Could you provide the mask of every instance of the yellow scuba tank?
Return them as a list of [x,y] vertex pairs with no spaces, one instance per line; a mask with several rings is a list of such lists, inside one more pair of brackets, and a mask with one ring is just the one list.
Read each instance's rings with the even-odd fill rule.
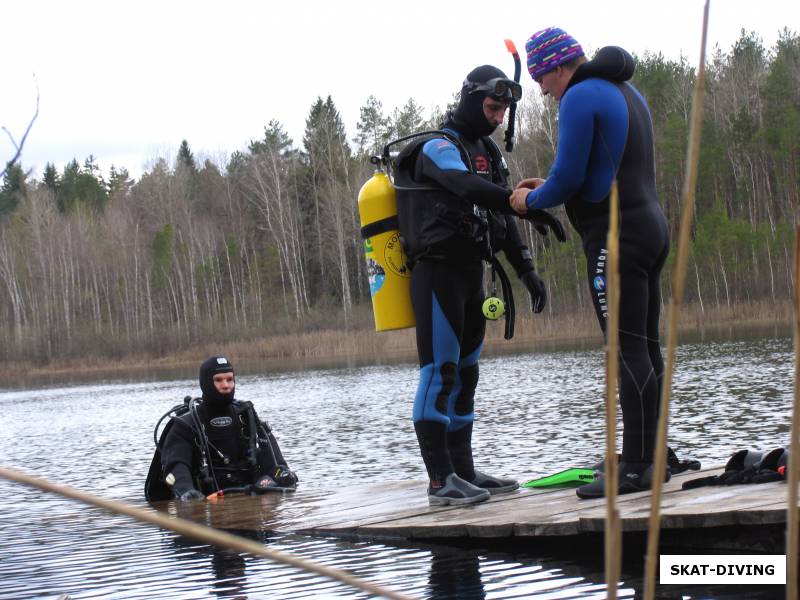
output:
[[406,256],[401,246],[398,227],[395,191],[387,175],[379,167],[372,177],[362,187],[358,196],[358,204],[365,255],[376,331],[382,331],[406,328],[415,326],[415,321],[410,292],[411,275]]

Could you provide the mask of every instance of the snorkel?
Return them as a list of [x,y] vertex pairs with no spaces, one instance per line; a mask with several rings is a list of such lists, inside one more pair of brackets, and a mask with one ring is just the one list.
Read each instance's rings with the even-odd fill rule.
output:
[[[512,102],[509,110],[508,123],[504,138],[505,142],[505,148],[507,152],[513,152],[515,131],[515,124],[516,102]],[[521,72],[521,62],[514,43],[509,39],[505,39],[505,44],[507,49],[512,55],[515,64],[514,73],[514,81],[519,84]]]

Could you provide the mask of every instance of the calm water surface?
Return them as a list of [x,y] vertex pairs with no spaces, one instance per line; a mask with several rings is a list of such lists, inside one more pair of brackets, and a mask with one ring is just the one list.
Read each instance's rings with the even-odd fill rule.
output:
[[[366,596],[334,582],[262,560],[222,551],[51,495],[0,481],[0,598],[54,598],[65,592],[76,598],[362,598]],[[409,416],[418,374],[415,364],[239,376],[236,397],[254,402],[261,416],[269,420],[292,467],[299,473],[304,491],[393,480],[425,478]],[[144,505],[142,485],[153,451],[152,428],[159,417],[188,393],[198,394],[196,380],[116,382],[0,392],[0,463],[107,497]],[[603,443],[602,376],[605,358],[599,349],[494,357],[481,361],[481,381],[476,402],[475,454],[478,467],[524,479],[599,459]],[[504,552],[425,545],[395,546],[299,536],[263,534],[254,538],[272,547],[348,570],[366,579],[418,597],[441,598],[604,598],[602,559],[554,552]],[[679,349],[670,427],[670,441],[680,454],[719,464],[740,447],[767,449],[788,443],[793,375],[792,341],[786,337],[753,341],[686,344]],[[662,589],[668,598],[743,598],[743,588]],[[641,590],[641,565],[633,563],[624,571],[620,596],[632,597]],[[751,598],[770,598],[774,590],[752,590]]]

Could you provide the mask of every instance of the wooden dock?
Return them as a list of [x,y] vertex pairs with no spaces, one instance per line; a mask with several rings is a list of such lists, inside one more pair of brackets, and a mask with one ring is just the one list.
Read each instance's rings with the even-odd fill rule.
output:
[[[428,505],[425,481],[399,481],[348,488],[333,492],[303,492],[257,496],[229,496],[214,503],[162,504],[161,509],[222,529],[323,535],[376,541],[447,540],[452,543],[496,542],[506,540],[515,543],[560,539],[569,542],[601,533],[604,527],[605,500],[578,500],[573,489],[523,490],[492,497],[489,501],[466,507],[433,507]],[[662,537],[680,545],[682,538],[689,545],[700,545],[771,551],[776,548],[765,548],[764,538],[782,544],[780,533],[786,522],[787,485],[783,482],[726,486],[710,486],[681,491],[683,481],[722,472],[719,467],[681,474],[665,484],[662,502]],[[651,495],[646,492],[619,496],[619,508],[625,535],[647,532]]]

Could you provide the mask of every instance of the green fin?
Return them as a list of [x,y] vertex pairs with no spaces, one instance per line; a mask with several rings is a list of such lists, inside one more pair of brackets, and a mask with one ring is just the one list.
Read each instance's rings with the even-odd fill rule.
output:
[[584,468],[570,468],[552,475],[533,480],[523,483],[521,487],[526,488],[572,487],[576,487],[582,485],[593,482],[596,478],[596,471]]

